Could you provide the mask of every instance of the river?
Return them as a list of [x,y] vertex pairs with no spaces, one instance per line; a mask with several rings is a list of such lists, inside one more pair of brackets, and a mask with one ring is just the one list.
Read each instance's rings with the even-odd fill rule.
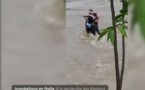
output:
[[2,25],[1,29],[2,29],[1,33],[2,37],[1,42],[1,51],[2,49],[1,56],[1,60],[2,84],[2,89],[0,90],[11,90],[11,86],[14,85],[30,85],[34,84],[38,85],[59,84],[65,84],[66,80],[65,75],[66,70],[65,51],[65,36],[64,32],[65,24],[65,3],[60,0],[59,1],[55,0],[3,0],[1,1],[2,13],[1,15],[2,19]]
[[[100,29],[107,27],[111,25],[111,18],[110,5],[109,0],[66,0],[66,4],[61,0],[2,0],[1,2],[2,12],[1,17],[2,15],[1,40],[1,62],[2,90],[11,90],[11,86],[19,84],[28,85],[34,84],[38,85],[59,84],[98,84],[105,84],[109,86],[109,90],[115,90],[115,68],[114,61],[113,46],[104,37],[101,41],[97,42],[85,36],[84,18],[82,16],[87,14],[89,9],[91,8],[98,13],[100,17],[99,26]],[[137,49],[134,45],[127,40],[127,49],[129,54],[127,59],[131,60],[128,74],[132,79],[130,79],[130,86],[134,86],[141,82],[142,78],[139,78],[137,76],[139,72],[144,71],[138,67],[138,73],[134,70],[137,70],[134,66],[140,66],[144,67],[143,63],[136,62],[137,56],[141,57],[140,54],[144,56],[141,51],[142,49],[140,45]],[[118,34],[119,59],[121,64],[121,36],[122,35]],[[121,7],[120,0],[115,0],[115,11],[117,15]],[[123,90],[125,90],[127,86],[127,68],[126,66],[123,86]],[[139,74],[143,78],[144,74]],[[140,80],[140,82],[135,82],[136,80]],[[143,62],[144,58],[139,61]]]
[[[84,25],[85,21],[83,17],[83,15],[87,15],[89,9],[92,9],[99,14],[100,19],[99,22],[99,28],[101,29],[111,26],[112,21],[111,17],[110,4],[109,0],[78,0],[72,1],[74,0],[68,0],[68,2],[66,4],[66,24],[67,32],[66,30],[67,44],[67,59],[69,64],[68,69],[67,79],[70,84],[102,84],[109,85],[109,90],[115,90],[115,72],[114,59],[113,54],[114,56],[113,50],[113,46],[112,46],[109,41],[108,43],[106,37],[101,40],[102,41],[96,42],[96,40],[91,40],[87,37],[85,35],[85,29]],[[119,0],[116,0],[115,3],[115,7],[116,15],[118,14],[121,7],[121,2],[120,4]],[[120,48],[121,39],[121,35],[118,35],[118,38],[119,46]],[[119,57],[120,59],[121,61],[121,57]]]

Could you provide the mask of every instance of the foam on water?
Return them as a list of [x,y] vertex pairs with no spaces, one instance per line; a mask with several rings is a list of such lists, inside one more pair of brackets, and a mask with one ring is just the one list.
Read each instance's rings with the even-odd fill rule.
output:
[[[84,18],[81,17],[81,15],[85,15],[88,13],[88,9],[92,8],[96,13],[96,11],[99,12],[100,16],[99,24],[99,28],[103,28],[107,27],[111,25],[111,21],[110,4],[107,0],[81,0],[83,1],[78,0],[78,2],[85,3],[79,7],[75,3],[73,6],[70,10],[66,10],[66,15],[67,37],[67,44],[70,44],[66,47],[68,48],[67,54],[70,55],[67,59],[70,64],[71,62],[71,65],[69,65],[68,72],[69,77],[68,78],[69,83],[73,83],[77,82],[80,84],[107,84],[112,89],[110,90],[115,90],[115,86],[114,88],[115,82],[115,78],[114,66],[113,51],[113,47],[110,42],[107,42],[106,35],[101,41],[97,41],[98,35],[95,38],[90,35],[89,35],[86,33],[84,24],[85,22]],[[119,6],[119,2],[115,1],[116,6],[116,10],[117,12],[120,8]]]

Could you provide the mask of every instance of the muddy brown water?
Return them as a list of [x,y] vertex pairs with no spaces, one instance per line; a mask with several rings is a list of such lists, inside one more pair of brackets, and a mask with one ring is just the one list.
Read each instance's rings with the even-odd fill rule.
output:
[[[85,21],[83,17],[83,15],[87,15],[88,11],[88,9],[92,8],[94,11],[95,12],[99,13],[100,18],[99,23],[99,28],[102,29],[111,25],[111,19],[110,2],[106,0],[78,0],[74,1],[74,2],[70,0],[72,2],[67,2],[66,5],[67,10],[66,11],[66,26],[67,32],[66,30],[67,44],[67,55],[68,65],[69,65],[67,77],[68,82],[72,84],[104,84],[109,85],[109,90],[115,90],[115,73],[114,64],[113,49],[112,45],[108,42],[107,42],[106,38],[103,38],[103,40],[98,42],[95,42],[97,41],[86,36],[85,28],[84,25]],[[118,2],[120,1],[115,1],[115,9],[117,15],[121,7],[121,4]],[[120,40],[121,37],[122,36],[118,36]],[[122,58],[120,57],[119,57],[120,59]],[[126,76],[125,79],[126,81]]]
[[[106,38],[103,38],[102,41],[97,42],[85,36],[85,30],[84,23],[85,21],[82,16],[87,14],[90,8],[99,13],[100,17],[99,26],[100,29],[111,25],[111,17],[109,0],[66,0],[66,18],[65,15],[65,3],[60,0],[2,0],[2,17],[1,46],[1,76],[2,81],[1,85],[3,90],[11,90],[11,86],[15,84],[22,84],[26,85],[31,84],[46,84],[44,85],[51,84],[104,84],[109,85],[109,90],[115,90],[115,74],[113,52],[113,48],[111,44],[106,41]],[[128,59],[132,60],[129,68],[130,71],[128,75],[131,79],[130,86],[137,85],[141,82],[142,79],[137,77],[137,72],[134,66],[144,66],[143,63],[136,63],[137,56],[144,57],[142,49],[136,50],[139,54],[135,53],[131,55],[128,55]],[[128,42],[127,49],[129,52],[127,53],[133,53],[135,48],[132,43]],[[116,14],[118,14],[118,11],[121,7],[120,0],[115,1]],[[124,79],[123,90],[125,90],[127,86],[127,73],[125,73]],[[119,49],[119,53],[121,50],[121,35],[118,35]],[[144,74],[140,74],[140,78],[144,76]],[[140,80],[140,82],[135,82],[136,80]],[[141,71],[139,73],[144,70],[137,68]],[[143,59],[139,61],[143,62]],[[121,55],[121,53],[118,54]]]
[[[30,84],[35,85],[34,84],[38,85],[59,84],[65,84],[66,82],[65,74],[66,70],[65,55],[65,36],[64,32],[65,24],[65,3],[60,0],[59,1],[55,0],[3,0],[1,1],[2,13],[2,29],[1,33],[2,37],[1,42],[2,49],[1,56],[2,56],[1,60],[2,70],[1,68],[2,76],[2,89],[0,90],[11,90],[11,86],[14,85],[32,85]],[[60,22],[56,22],[56,18],[58,21]]]

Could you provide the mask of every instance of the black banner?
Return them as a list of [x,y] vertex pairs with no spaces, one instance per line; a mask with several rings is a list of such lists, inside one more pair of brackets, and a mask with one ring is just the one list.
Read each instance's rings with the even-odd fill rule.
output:
[[13,85],[12,88],[12,90],[108,90],[108,86],[106,85]]

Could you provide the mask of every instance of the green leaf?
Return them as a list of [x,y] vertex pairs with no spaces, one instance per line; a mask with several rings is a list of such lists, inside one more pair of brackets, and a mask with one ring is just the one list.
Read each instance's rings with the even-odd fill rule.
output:
[[145,40],[145,21],[143,19],[141,22],[140,20],[140,25],[141,29],[140,32],[144,40]]
[[122,25],[122,27],[128,30],[128,26],[126,25]]
[[[113,26],[111,26],[107,28],[108,32],[109,32],[110,31],[108,30],[113,30]],[[108,34],[107,38],[107,42],[108,42],[110,38],[109,37],[109,33]]]
[[144,40],[145,40],[145,8],[144,10],[145,6],[145,0],[140,0],[139,5],[137,5],[137,10],[140,10],[135,12],[138,12],[136,13],[138,16],[138,22],[140,26],[141,30],[140,28],[140,32]]
[[102,29],[101,31],[100,29],[100,34],[101,34],[107,31],[107,29]]
[[124,27],[120,25],[120,26],[117,27],[120,32],[123,36],[127,37],[127,35]]
[[109,32],[105,29],[103,29],[102,31],[101,29],[100,35],[97,40],[98,41],[102,39],[104,35],[106,35],[107,32]]
[[107,41],[108,43],[109,40],[109,34],[108,32]]
[[140,27],[140,32],[144,40],[145,40],[145,8],[144,10],[145,6],[145,0],[141,0],[139,1],[135,0],[132,2],[134,5],[133,12],[132,16],[133,14],[133,19],[132,23],[131,27],[132,25],[132,30],[135,30],[133,29],[134,25],[138,23]]
[[114,23],[122,22],[124,19],[124,14],[120,14],[116,16],[114,20]]
[[131,26],[131,30],[132,34],[134,31],[134,27],[137,23],[138,21],[136,16],[134,15],[132,19]]
[[114,38],[115,40],[114,30],[110,28],[109,33],[108,31],[108,35],[109,39],[113,46],[114,46],[114,40],[115,42]]
[[109,26],[111,27],[106,28],[106,30],[109,30],[114,28],[114,26]]
[[124,8],[120,10],[120,14],[121,13],[125,15],[127,15],[127,11],[128,13],[127,8]]
[[124,1],[123,4],[124,14],[127,15],[128,15],[128,1]]

